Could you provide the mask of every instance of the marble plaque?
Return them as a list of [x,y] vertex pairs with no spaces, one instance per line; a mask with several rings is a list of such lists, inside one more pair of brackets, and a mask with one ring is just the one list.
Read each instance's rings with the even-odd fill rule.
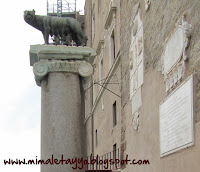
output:
[[184,43],[185,39],[184,29],[182,27],[178,27],[174,34],[172,36],[169,40],[166,45],[165,51],[163,55],[164,63],[164,71],[167,73],[169,73],[175,64],[176,65],[178,63],[182,55],[184,47]]
[[193,144],[193,79],[191,76],[189,79],[180,86],[165,99],[160,105],[160,153],[161,157],[171,153],[189,146]]

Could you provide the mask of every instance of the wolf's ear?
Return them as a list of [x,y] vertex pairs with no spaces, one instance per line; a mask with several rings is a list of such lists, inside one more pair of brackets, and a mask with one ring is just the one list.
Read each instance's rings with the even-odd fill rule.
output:
[[24,16],[26,16],[27,12],[27,10],[24,11]]
[[32,10],[35,15],[35,10],[34,9]]

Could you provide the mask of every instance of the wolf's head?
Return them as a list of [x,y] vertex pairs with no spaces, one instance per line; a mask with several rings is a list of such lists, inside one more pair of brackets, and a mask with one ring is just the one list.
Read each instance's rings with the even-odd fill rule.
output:
[[35,16],[35,10],[34,9],[31,11],[27,11],[29,10],[24,11],[24,20],[28,23],[30,23],[34,20]]

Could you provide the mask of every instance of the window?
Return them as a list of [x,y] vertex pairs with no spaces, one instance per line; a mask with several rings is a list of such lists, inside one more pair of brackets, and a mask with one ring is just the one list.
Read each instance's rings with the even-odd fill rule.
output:
[[115,56],[115,34],[113,29],[111,36],[111,52],[112,64],[114,62]]
[[93,105],[94,105],[96,98],[96,86],[95,82],[96,82],[94,78],[93,79]]
[[117,147],[116,142],[113,146],[113,160],[117,159],[116,158],[117,151],[116,153],[117,150]]
[[113,126],[116,126],[117,124],[117,113],[116,104],[116,100],[113,104]]
[[95,136],[96,148],[98,145],[98,133],[96,129]]
[[103,96],[101,100],[102,108],[102,114],[104,114],[104,100]]
[[94,9],[94,5],[93,3],[92,16],[92,39],[94,39],[95,33],[95,14]]
[[103,58],[100,63],[100,81],[103,80]]
[[103,0],[98,0],[98,13],[100,11],[101,7],[101,1]]
[[99,82],[100,85],[97,86],[99,87],[99,92],[101,90],[102,86],[99,86],[102,85],[103,85],[104,82],[103,78],[104,80],[103,75],[104,75],[103,70],[103,58],[101,55],[100,59],[101,59],[99,63]]

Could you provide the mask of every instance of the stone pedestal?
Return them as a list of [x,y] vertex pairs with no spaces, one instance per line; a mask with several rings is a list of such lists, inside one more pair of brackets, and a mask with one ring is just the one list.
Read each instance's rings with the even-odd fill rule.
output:
[[69,164],[71,163],[66,164],[68,159],[81,158],[85,158],[85,135],[83,123],[84,117],[83,87],[87,82],[88,77],[92,74],[93,70],[91,64],[96,54],[94,50],[86,47],[74,47],[58,46],[36,45],[32,45],[30,52],[30,60],[35,75],[35,79],[38,86],[41,86],[42,91],[41,122],[41,159],[46,161],[46,160],[50,159],[49,165],[41,165],[41,172],[61,172],[84,171],[84,167],[82,170],[71,168],[82,167],[82,164]]

